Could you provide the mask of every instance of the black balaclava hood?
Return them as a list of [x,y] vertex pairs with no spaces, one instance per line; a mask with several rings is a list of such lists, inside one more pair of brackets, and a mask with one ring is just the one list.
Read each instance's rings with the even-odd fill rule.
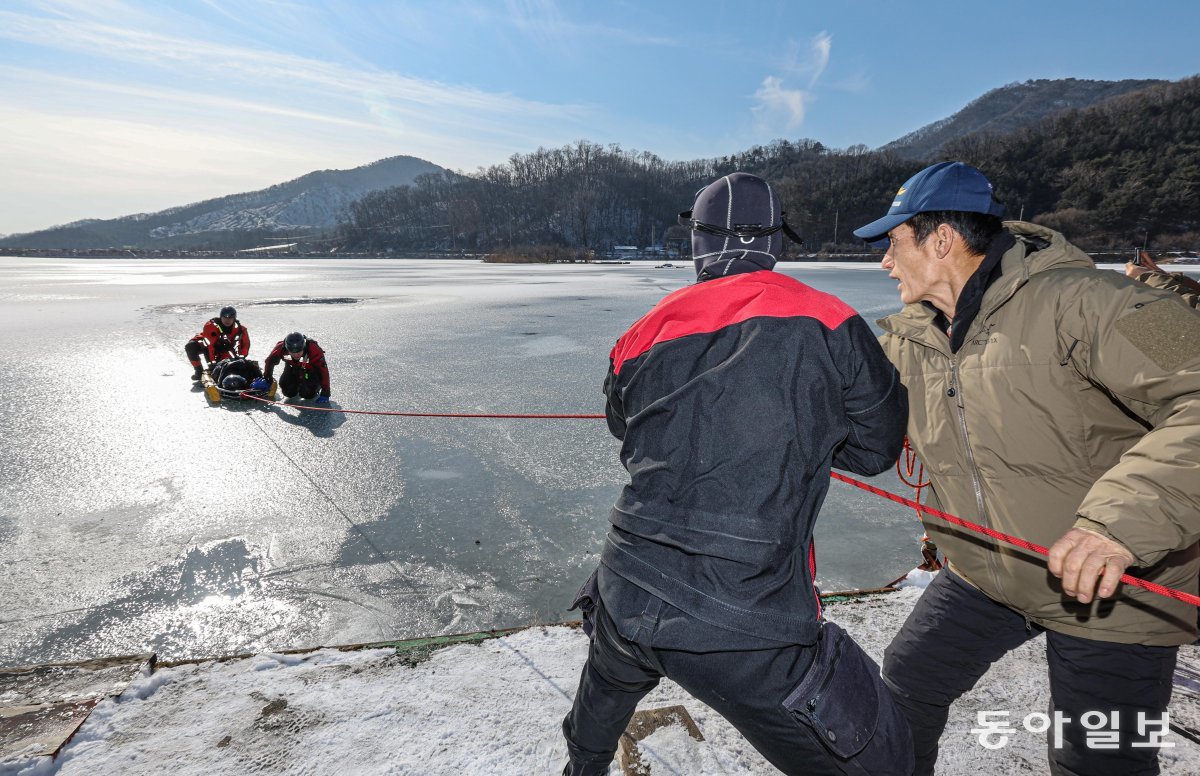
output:
[[[698,192],[692,211],[692,219],[697,222],[730,229],[747,225],[768,228],[782,223],[781,203],[770,185],[760,177],[738,171],[714,181]],[[717,235],[694,229],[691,236],[692,253],[698,281],[735,274],[773,268],[781,253],[784,236],[780,231],[761,237],[740,237]]]

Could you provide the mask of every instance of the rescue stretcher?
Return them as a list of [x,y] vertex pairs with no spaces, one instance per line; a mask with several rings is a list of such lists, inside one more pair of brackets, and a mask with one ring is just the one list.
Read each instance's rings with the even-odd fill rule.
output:
[[[211,374],[210,369],[206,368],[201,373],[200,383],[207,398],[210,403],[219,403],[222,399],[241,400],[253,397],[265,398],[274,401],[278,390],[278,384],[277,380],[272,379],[270,386],[264,390],[252,390],[248,388],[229,389],[218,384]],[[261,375],[257,362],[249,362],[254,364],[255,371]]]

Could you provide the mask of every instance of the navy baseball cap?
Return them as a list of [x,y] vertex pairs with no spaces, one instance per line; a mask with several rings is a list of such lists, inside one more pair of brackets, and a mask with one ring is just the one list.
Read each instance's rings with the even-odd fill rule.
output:
[[962,162],[942,162],[921,170],[900,187],[886,216],[853,231],[854,235],[871,243],[883,240],[892,229],[904,223],[919,213],[934,211],[957,211],[982,213],[1000,217],[1004,212],[1004,206],[993,199],[993,186],[979,170]]

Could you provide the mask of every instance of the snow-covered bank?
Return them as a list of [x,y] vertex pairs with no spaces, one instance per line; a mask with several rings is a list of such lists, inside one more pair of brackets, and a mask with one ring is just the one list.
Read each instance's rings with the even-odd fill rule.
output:
[[[0,772],[33,776],[53,774],[171,774],[175,776],[222,774],[547,774],[560,772],[566,756],[559,725],[570,704],[587,651],[587,639],[576,628],[535,627],[476,645],[447,647],[416,664],[391,650],[341,651],[326,649],[304,655],[263,654],[241,660],[187,664],[161,669],[133,681],[118,699],[102,701],[54,763],[47,758],[0,761]],[[938,770],[942,774],[983,773],[994,775],[1045,773],[1045,737],[1022,729],[1019,721],[1030,713],[1046,711],[1048,701],[1043,641],[1039,639],[1006,657],[953,710]],[[642,755],[654,774],[769,774],[776,773],[724,720],[668,681],[643,701],[641,708],[683,704],[698,725],[705,739],[697,743],[680,726],[662,728],[641,742]],[[877,660],[921,591],[908,590],[829,604],[827,614],[846,627]],[[979,711],[1008,711],[1017,728],[1006,746],[989,751],[973,733]],[[1173,733],[1165,739],[1176,746],[1162,750],[1163,775],[1200,774],[1200,747]],[[1177,695],[1171,714],[1196,717],[1195,701]]]

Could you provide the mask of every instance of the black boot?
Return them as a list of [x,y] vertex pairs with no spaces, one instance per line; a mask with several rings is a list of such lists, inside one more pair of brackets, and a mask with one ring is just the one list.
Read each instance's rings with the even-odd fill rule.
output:
[[201,381],[202,371],[201,367],[197,366],[194,370],[192,377],[193,381],[197,382]]

